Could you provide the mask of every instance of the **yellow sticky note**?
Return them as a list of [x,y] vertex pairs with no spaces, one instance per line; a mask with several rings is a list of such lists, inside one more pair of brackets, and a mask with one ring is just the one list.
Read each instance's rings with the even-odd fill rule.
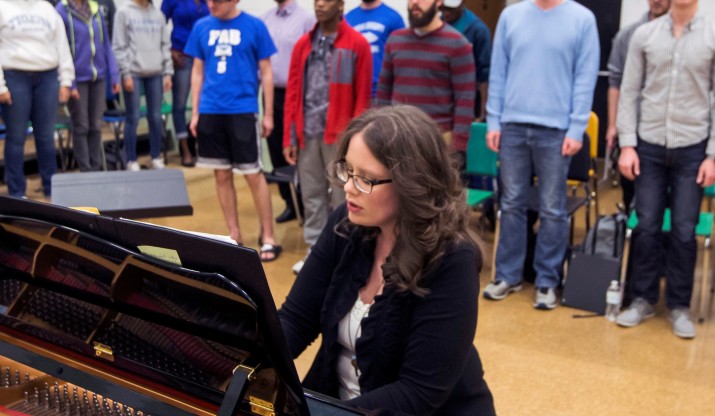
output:
[[181,261],[177,251],[176,250],[159,247],[143,245],[138,247],[139,251],[144,254],[164,261],[176,264],[181,266]]
[[99,214],[99,210],[95,207],[70,207],[73,209],[86,212],[95,214]]

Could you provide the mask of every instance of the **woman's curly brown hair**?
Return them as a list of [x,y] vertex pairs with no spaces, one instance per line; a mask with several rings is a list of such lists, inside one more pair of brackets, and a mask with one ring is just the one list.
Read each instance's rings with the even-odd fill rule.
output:
[[[398,200],[397,240],[393,250],[382,269],[387,282],[401,291],[409,290],[422,297],[429,292],[420,285],[423,276],[437,265],[449,245],[465,243],[474,245],[477,255],[477,270],[481,270],[482,258],[479,239],[469,226],[469,211],[465,201],[464,188],[459,175],[457,156],[449,149],[443,138],[439,126],[424,112],[413,106],[399,105],[372,109],[351,121],[342,135],[336,157],[336,161],[344,159],[351,139],[360,132],[371,153],[389,170]],[[346,221],[336,226],[336,232],[357,226],[350,223]]]

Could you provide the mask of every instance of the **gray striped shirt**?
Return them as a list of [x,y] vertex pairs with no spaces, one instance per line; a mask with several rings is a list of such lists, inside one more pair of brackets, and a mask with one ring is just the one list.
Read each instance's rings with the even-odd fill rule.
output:
[[707,155],[715,156],[715,132],[713,128],[714,110],[712,96],[715,79],[715,21],[699,12],[684,29],[679,40],[673,36],[673,25],[670,13],[641,26],[634,33],[630,45],[622,82],[617,121],[620,146],[637,146],[638,137],[646,142],[668,148],[678,148],[697,144],[708,138]]

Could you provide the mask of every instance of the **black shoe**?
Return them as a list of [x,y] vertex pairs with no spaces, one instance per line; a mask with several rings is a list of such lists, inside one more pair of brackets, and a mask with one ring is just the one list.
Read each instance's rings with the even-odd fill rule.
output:
[[296,214],[293,208],[291,207],[287,207],[280,215],[275,218],[276,223],[282,223],[297,219],[296,218]]

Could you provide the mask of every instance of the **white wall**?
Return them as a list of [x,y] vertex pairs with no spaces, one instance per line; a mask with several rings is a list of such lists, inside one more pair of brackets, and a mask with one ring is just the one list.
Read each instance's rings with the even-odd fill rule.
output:
[[[271,0],[240,0],[239,7],[243,10],[251,14],[259,16],[276,5],[275,1]],[[383,2],[393,8],[401,14],[406,21],[407,0],[383,0]],[[345,0],[345,12],[347,12],[358,6],[361,2],[361,0]],[[314,0],[296,0],[298,4],[308,10],[313,10]]]
[[[271,0],[240,0],[238,7],[247,12],[256,16],[259,16],[276,5],[275,1]],[[406,24],[407,20],[407,0],[383,0],[383,2],[393,8],[401,14]],[[349,11],[358,6],[361,2],[361,0],[345,0],[345,12]],[[299,5],[309,10],[313,10],[314,0],[296,0]],[[126,2],[132,0],[114,0],[117,8]],[[155,7],[160,8],[161,0],[152,0]]]
[[[622,0],[621,27],[625,26],[634,22],[641,18],[648,11],[648,0]],[[240,0],[239,7],[249,13],[258,16],[275,6],[275,1],[271,0]],[[393,8],[401,14],[407,24],[407,0],[383,0],[383,2]],[[711,0],[699,0],[700,8],[709,15],[715,18],[715,1]],[[346,12],[356,7],[360,4],[361,0],[345,0],[345,8]],[[309,10],[313,9],[314,0],[296,0],[299,5]],[[115,0],[117,7],[125,2],[130,0]],[[160,8],[161,0],[153,0],[156,7]],[[521,0],[506,0],[505,4],[511,4]]]

